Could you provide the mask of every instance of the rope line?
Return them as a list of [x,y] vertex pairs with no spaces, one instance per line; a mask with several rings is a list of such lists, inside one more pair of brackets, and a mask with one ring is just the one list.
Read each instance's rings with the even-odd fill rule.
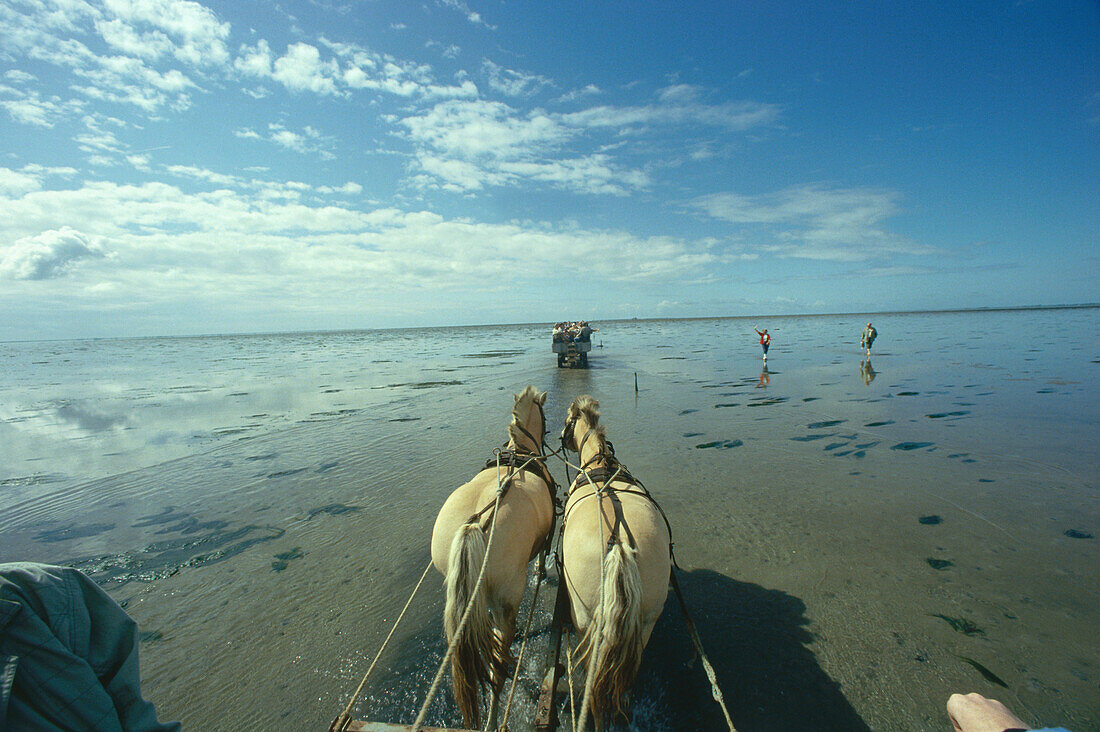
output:
[[711,685],[712,695],[721,708],[730,732],[736,731],[725,703],[723,695],[717,683],[716,674],[704,650],[695,626],[688,611],[674,571],[670,575],[671,583],[675,591],[682,612],[683,612],[691,640],[702,661],[705,673]]
[[501,729],[504,729],[507,725],[510,709],[522,666],[522,662],[528,638],[529,630],[538,597],[543,581],[541,577],[537,580],[534,595],[530,606],[528,615],[524,630],[524,636],[521,646],[504,712]]
[[573,632],[570,630],[567,641],[568,681],[570,698],[571,730],[576,730],[577,726],[576,715],[574,686],[573,681],[574,669],[572,657],[572,646]]
[[432,566],[432,562],[430,559],[412,593],[390,630],[386,638],[376,654],[358,687],[352,695],[345,709],[333,724],[332,730],[342,731],[350,720],[350,713],[374,668],[423,583]]

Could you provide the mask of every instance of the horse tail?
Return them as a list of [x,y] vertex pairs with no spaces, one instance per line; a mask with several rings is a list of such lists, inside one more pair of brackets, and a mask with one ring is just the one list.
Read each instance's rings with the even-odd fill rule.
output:
[[590,700],[593,718],[601,722],[611,713],[627,714],[622,705],[625,695],[633,684],[640,665],[643,648],[643,629],[641,621],[642,588],[636,550],[617,541],[609,550],[603,559],[603,599],[596,616],[597,637],[590,639],[596,655],[589,660],[588,673],[593,679]]
[[451,658],[451,671],[454,697],[467,727],[478,728],[480,721],[478,692],[491,684],[490,663],[496,644],[484,588],[474,594],[479,573],[486,554],[486,537],[478,522],[473,522],[462,525],[452,541],[445,581],[446,604],[444,614],[444,628],[448,644],[455,643],[455,636],[467,605],[473,596],[472,609]]

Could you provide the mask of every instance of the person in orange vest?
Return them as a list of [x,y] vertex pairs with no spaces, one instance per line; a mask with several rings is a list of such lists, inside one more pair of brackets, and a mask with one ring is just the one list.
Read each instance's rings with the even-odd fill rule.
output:
[[761,332],[760,330],[753,328],[760,337],[760,343],[763,350],[763,360],[766,361],[771,338],[766,328]]

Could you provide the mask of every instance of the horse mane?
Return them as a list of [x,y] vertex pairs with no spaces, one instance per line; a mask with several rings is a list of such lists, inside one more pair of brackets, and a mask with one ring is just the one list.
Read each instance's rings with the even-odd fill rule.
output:
[[528,385],[520,394],[514,395],[515,403],[512,412],[512,418],[508,428],[508,435],[513,445],[519,444],[520,439],[526,437],[520,429],[522,422],[526,417],[532,404],[544,405],[547,396],[547,392],[541,392],[532,385]]
[[589,395],[581,395],[574,399],[570,406],[568,418],[574,420],[579,417],[583,417],[593,431],[601,450],[605,450],[606,444],[605,426],[599,424],[600,413],[598,400]]

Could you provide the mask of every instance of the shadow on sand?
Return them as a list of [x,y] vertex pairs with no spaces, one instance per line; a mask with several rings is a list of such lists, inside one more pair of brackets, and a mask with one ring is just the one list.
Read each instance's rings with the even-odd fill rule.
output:
[[[734,580],[711,570],[699,569],[677,575],[705,650],[714,667],[733,723],[740,732],[759,730],[870,730],[833,681],[820,667],[807,645],[812,639],[803,601],[788,593]],[[726,728],[719,706],[711,699],[711,691],[700,661],[696,660],[686,625],[672,590],[648,645],[635,689],[635,729],[718,730]],[[654,725],[642,721],[652,713]]]
[[[767,730],[870,730],[833,681],[818,665],[807,645],[812,639],[802,600],[785,593],[730,579],[714,571],[701,569],[677,575],[706,651],[716,671],[731,717],[739,732]],[[633,724],[613,726],[615,730],[666,731],[727,729],[720,710],[714,701],[701,663],[695,656],[677,600],[671,590],[665,608],[646,649],[633,695]],[[440,627],[432,622],[398,645],[377,682],[369,684],[355,718],[411,723],[446,647]],[[548,605],[536,618],[512,721],[513,730],[530,730],[549,633]],[[460,724],[460,717],[452,700],[448,674],[426,720],[432,725]],[[559,693],[562,732],[570,729],[568,705]],[[543,590],[553,595],[553,584]]]

